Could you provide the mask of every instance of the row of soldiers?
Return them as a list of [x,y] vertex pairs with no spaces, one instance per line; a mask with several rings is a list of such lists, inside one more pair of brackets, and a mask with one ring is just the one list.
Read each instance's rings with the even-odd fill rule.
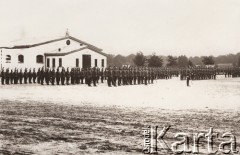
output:
[[223,73],[225,76],[226,77],[232,77],[233,78],[240,77],[240,68],[235,67],[233,68],[232,66],[231,68],[227,68],[216,71],[219,73]]
[[[92,81],[95,87],[96,86],[96,82],[98,82],[100,76],[101,75],[96,73],[100,73],[100,69],[95,67],[93,68],[89,68],[85,70],[83,68],[80,72],[80,68],[72,68],[70,72],[68,68],[67,68],[66,72],[64,68],[60,71],[59,68],[55,71],[55,69],[49,69],[39,68],[37,72],[33,68],[33,72],[31,69],[25,69],[23,73],[22,69],[21,68],[18,72],[18,69],[12,70],[6,69],[6,71],[5,72],[2,68],[1,75],[1,81],[2,85],[7,84],[28,84],[37,83],[42,85],[46,84],[49,85],[49,84],[53,85],[57,84],[58,85],[81,84],[85,83],[84,82],[90,86],[91,86]],[[101,76],[102,78],[101,80],[103,84],[103,76]]]
[[201,80],[212,79],[216,79],[216,76],[219,75],[225,75],[226,79],[228,77],[236,78],[234,77],[240,77],[240,69],[239,67],[223,68],[209,68],[199,67],[196,67],[192,68],[181,68],[180,71],[179,70],[181,76],[180,77],[181,80],[185,80],[187,76],[191,76],[189,77],[193,80]]
[[18,70],[19,69],[12,70],[6,69],[6,72],[3,67],[1,72],[2,84],[25,84],[30,83],[28,84],[34,83],[45,84],[49,85],[49,84],[53,85],[58,84],[56,85],[82,84],[86,84],[90,87],[92,83],[95,87],[100,79],[102,84],[106,79],[109,86],[114,86],[140,84],[146,84],[153,83],[153,79],[169,79],[174,76],[178,76],[177,70],[169,69],[165,68],[165,69],[160,68],[140,67],[109,67],[104,70],[102,67],[101,71],[99,68],[94,67],[92,68],[81,69],[79,68],[72,68],[70,72],[68,67],[66,71],[63,67],[61,70],[58,67],[57,70],[53,69],[43,68],[39,68],[37,72],[33,69],[34,70],[29,69],[25,69],[23,73],[22,69]]
[[37,73],[36,73],[34,68],[32,72],[31,69],[29,71],[25,70],[24,73],[21,68],[18,72],[18,69],[12,70],[10,71],[8,68],[5,72],[4,69],[4,67],[1,72],[1,81],[2,85],[7,84],[16,84],[20,83],[21,84],[26,83],[24,84],[31,83],[36,83]]
[[203,80],[216,79],[217,72],[216,68],[184,68],[180,69],[180,76],[181,74],[180,79],[182,80],[186,80],[187,76],[191,77],[190,78],[190,79],[195,80]]
[[28,84],[35,83],[51,85],[56,85],[84,84],[84,83],[90,86],[93,84],[94,87],[101,80],[102,84],[106,79],[109,87],[114,86],[128,85],[143,84],[147,85],[158,79],[170,79],[174,76],[178,77],[180,75],[180,80],[186,80],[187,76],[188,76],[193,80],[216,79],[216,75],[224,72],[225,75],[229,74],[233,77],[240,77],[240,68],[233,68],[226,70],[221,70],[214,68],[168,68],[146,67],[111,67],[111,66],[105,69],[100,69],[95,67],[91,68],[82,69],[78,68],[72,68],[71,70],[62,68],[61,71],[58,67],[57,69],[39,68],[37,72],[33,69],[25,69],[23,73],[22,69],[18,70],[19,69],[12,70],[6,69],[6,72],[3,67],[1,74],[1,83],[4,84]]

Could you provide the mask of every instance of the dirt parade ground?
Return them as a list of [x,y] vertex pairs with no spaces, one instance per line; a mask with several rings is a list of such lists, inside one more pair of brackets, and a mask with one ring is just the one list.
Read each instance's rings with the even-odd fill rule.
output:
[[[148,86],[140,85],[113,87],[107,87],[106,83],[100,84],[96,87],[88,87],[84,85],[56,86],[42,86],[37,84],[27,85],[0,85],[0,154],[16,154],[20,155],[41,154],[45,155],[60,154],[142,154],[144,138],[143,135],[143,129],[150,125],[159,127],[160,132],[164,126],[171,125],[171,127],[164,137],[166,143],[170,146],[172,142],[177,141],[173,136],[179,132],[185,132],[190,134],[203,132],[207,133],[211,126],[215,132],[219,133],[219,138],[215,141],[214,146],[215,150],[224,138],[221,137],[223,133],[230,132],[236,136],[237,143],[237,147],[240,151],[240,78],[225,78],[219,75],[216,80],[212,80],[190,81],[190,87],[186,87],[186,81],[180,81],[177,77],[170,80],[158,80]],[[207,151],[207,140],[203,139],[200,143],[200,154],[205,154]],[[157,154],[172,154],[171,150],[159,150]]]

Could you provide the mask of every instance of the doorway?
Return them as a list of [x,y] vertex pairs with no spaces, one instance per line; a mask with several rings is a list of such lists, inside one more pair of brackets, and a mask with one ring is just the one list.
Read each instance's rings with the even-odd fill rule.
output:
[[91,55],[83,55],[82,60],[83,65],[82,66],[83,68],[87,68],[91,67]]

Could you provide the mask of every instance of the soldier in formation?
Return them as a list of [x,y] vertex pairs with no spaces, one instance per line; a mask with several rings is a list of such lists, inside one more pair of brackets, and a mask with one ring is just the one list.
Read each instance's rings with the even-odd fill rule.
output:
[[180,71],[180,79],[182,80],[186,80],[187,76],[189,76],[191,80],[205,80],[214,79],[216,80],[217,71],[216,68],[206,68],[200,67],[202,68],[196,67],[194,68],[181,68]]
[[180,75],[180,80],[186,80],[188,76],[192,80],[203,80],[216,79],[216,75],[223,74],[227,77],[240,77],[240,68],[235,67],[225,69],[209,68],[202,67],[184,68],[148,67],[136,67],[132,66],[128,67],[114,67],[109,66],[104,70],[96,67],[90,68],[71,68],[71,71],[68,67],[65,72],[65,67],[54,69],[44,68],[39,68],[36,73],[35,68],[31,69],[32,68],[21,70],[23,69],[8,69],[2,68],[1,73],[1,85],[18,84],[28,84],[37,83],[43,85],[68,85],[85,84],[89,86],[97,86],[97,84],[102,83],[106,80],[109,87],[125,86],[128,85],[146,85],[154,83],[154,80],[163,79],[167,80]]

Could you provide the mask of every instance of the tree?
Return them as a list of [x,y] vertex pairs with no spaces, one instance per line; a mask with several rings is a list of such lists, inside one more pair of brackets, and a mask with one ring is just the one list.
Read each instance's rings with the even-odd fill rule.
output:
[[114,64],[114,55],[110,54],[108,54],[107,57],[107,65],[109,66],[113,66]]
[[114,66],[122,67],[121,66],[125,64],[126,64],[126,58],[125,57],[121,55],[118,55],[114,57],[114,64],[113,62]]
[[133,59],[134,64],[137,66],[144,66],[146,58],[145,57],[142,52],[138,52],[137,54]]
[[213,65],[215,63],[212,56],[207,56],[203,57],[202,61],[204,64],[205,65]]
[[195,57],[189,57],[189,59],[194,65],[198,65],[202,66],[203,65],[202,58],[197,56],[193,56]]
[[178,67],[187,67],[188,65],[188,58],[184,55],[180,56],[179,56],[177,61]]
[[194,65],[192,61],[190,59],[188,62],[188,66],[193,67]]
[[169,54],[167,61],[168,61],[167,66],[170,67],[176,67],[177,65],[177,58],[170,55]]
[[148,66],[151,67],[161,67],[163,64],[163,59],[159,57],[154,54],[153,54],[148,61]]
[[238,58],[238,67],[240,67],[240,55]]

